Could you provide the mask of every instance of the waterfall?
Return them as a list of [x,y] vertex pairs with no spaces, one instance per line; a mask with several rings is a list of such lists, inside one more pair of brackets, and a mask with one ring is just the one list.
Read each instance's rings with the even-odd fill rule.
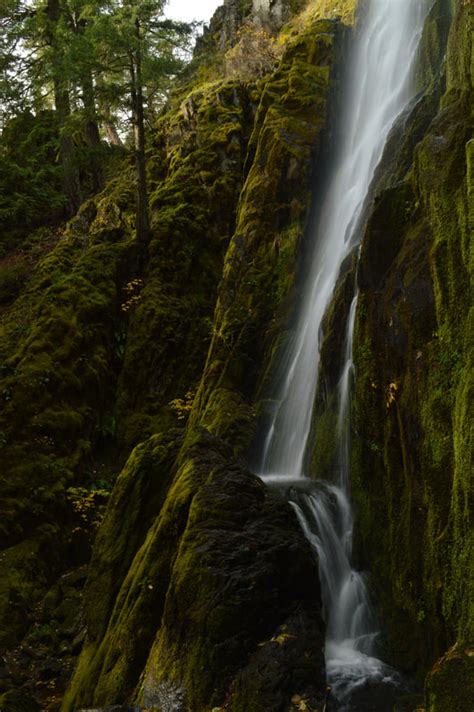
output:
[[339,129],[340,141],[334,156],[318,224],[314,230],[308,274],[303,290],[294,336],[283,359],[281,381],[275,397],[276,407],[264,441],[260,476],[269,484],[284,489],[308,539],[318,552],[324,611],[327,626],[326,659],[328,680],[342,706],[356,688],[367,681],[393,679],[396,673],[375,657],[374,646],[378,631],[363,576],[351,567],[351,553],[353,520],[349,491],[350,430],[349,415],[350,386],[352,373],[352,340],[357,302],[355,293],[346,324],[341,326],[345,333],[345,347],[338,391],[338,453],[336,470],[330,483],[315,483],[305,477],[304,463],[318,378],[323,318],[333,295],[343,261],[359,244],[371,184],[391,127],[413,96],[413,67],[429,0],[368,0],[363,22],[354,41],[348,63]]

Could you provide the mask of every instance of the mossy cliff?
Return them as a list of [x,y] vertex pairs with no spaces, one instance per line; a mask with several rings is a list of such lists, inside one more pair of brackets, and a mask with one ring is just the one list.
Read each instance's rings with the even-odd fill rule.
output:
[[[330,82],[343,33],[339,23],[320,21],[311,12],[285,30],[285,50],[275,71],[256,83],[237,77],[190,83],[176,97],[154,131],[148,158],[152,234],[146,271],[137,273],[139,261],[134,240],[132,171],[127,166],[102,194],[88,201],[68,227],[56,232],[41,230],[23,243],[12,261],[25,268],[2,303],[2,528],[1,591],[2,645],[13,646],[35,620],[37,603],[62,572],[87,561],[96,508],[102,504],[114,472],[139,442],[115,485],[105,521],[96,540],[86,599],[87,641],[65,708],[97,699],[105,703],[160,694],[161,685],[179,685],[193,709],[204,708],[212,698],[222,702],[233,680],[233,704],[245,706],[246,694],[265,700],[263,689],[251,693],[255,672],[245,666],[253,651],[257,668],[280,669],[281,689],[275,692],[275,705],[284,705],[297,692],[319,697],[324,689],[316,568],[291,511],[231,459],[249,442],[264,347],[257,335],[268,331],[264,346],[269,349],[276,333],[271,321],[282,316],[294,276],[296,249],[306,225],[313,163],[326,123]],[[233,593],[209,630],[210,605],[224,578],[235,581]],[[181,453],[184,424],[196,390],[192,426],[206,426],[219,440],[188,428]],[[236,489],[247,492],[248,511],[231,515]],[[248,567],[248,592],[240,580],[259,535],[255,571]],[[193,644],[187,656],[181,655],[190,615],[194,622]],[[251,616],[240,637],[231,632],[236,607],[239,617]],[[246,274],[237,275],[237,257],[248,255]],[[228,542],[212,535],[213,530],[235,532]],[[7,282],[12,273],[9,255],[1,273]],[[187,611],[189,591],[195,591],[195,612]],[[233,546],[242,546],[242,561],[233,560]],[[213,318],[218,282],[222,275],[217,311]],[[215,557],[222,562],[222,573],[211,568]],[[135,618],[123,603],[135,601]],[[151,651],[143,684],[137,685]],[[211,340],[208,365],[198,386]],[[202,591],[192,580],[202,575]]]
[[[380,607],[389,655],[403,669],[422,673],[457,640],[461,651],[474,641],[473,532],[469,499],[472,493],[472,160],[473,94],[472,78],[474,9],[470,3],[436,3],[425,29],[420,75],[430,85],[404,119],[403,150],[394,156],[389,142],[381,184],[386,186],[378,195],[363,239],[358,280],[360,290],[354,351],[357,374],[354,401],[353,495],[356,503],[359,557],[372,571],[372,584]],[[428,685],[427,710],[468,709],[473,691],[464,687],[463,675],[472,675],[472,651],[458,667],[449,655],[438,664],[450,667],[445,676],[445,697],[441,673],[434,671]],[[459,669],[459,688],[447,679]],[[449,26],[447,49],[442,46]]]
[[175,109],[162,118],[155,132],[149,160],[152,239],[149,248],[150,258],[143,281],[129,299],[130,318],[126,334],[126,347],[117,392],[118,437],[125,452],[147,436],[178,424],[176,408],[169,404],[196,390],[211,337],[213,305],[226,248],[235,225],[235,207],[241,186],[244,156],[253,118],[253,110],[248,88],[235,81],[225,79],[209,82],[192,90]]
[[[103,437],[117,363],[115,347],[117,325],[119,321],[118,286],[121,271],[133,248],[125,235],[120,241],[96,242],[93,231],[81,232],[81,216],[59,238],[49,254],[37,264],[33,276],[18,299],[2,312],[2,368],[0,429],[2,434],[2,503],[1,522],[3,547],[0,606],[2,644],[9,644],[26,622],[25,611],[35,600],[35,586],[40,590],[48,581],[48,570],[53,576],[61,565],[61,558],[67,558],[67,547],[73,545],[71,530],[66,524],[71,515],[66,489],[76,482],[75,473],[81,471],[81,482],[86,482],[93,462],[93,451]],[[64,525],[69,530],[63,537],[60,532]]]
[[265,370],[287,321],[293,293],[298,252],[309,216],[311,177],[319,167],[328,114],[328,91],[330,79],[334,79],[333,63],[340,53],[344,34],[335,21],[312,21],[290,43],[277,69],[265,85],[258,109],[246,159],[247,174],[237,209],[236,229],[227,251],[214,319],[213,336],[192,419],[229,442],[237,455],[247,450],[254,434],[256,408]]
[[[154,134],[148,162],[152,215],[150,258],[145,273],[138,275],[133,212],[133,171],[127,164],[105,191],[84,205],[75,219],[63,231],[39,230],[0,265],[0,279],[6,295],[1,306],[1,399],[0,428],[2,504],[1,511],[0,646],[13,646],[35,620],[34,606],[59,574],[89,559],[91,526],[115,475],[134,444],[151,434],[172,427],[182,428],[180,402],[196,389],[208,349],[216,291],[226,247],[234,226],[234,211],[241,182],[243,157],[253,115],[247,92],[239,83],[222,80],[191,94],[161,121]],[[11,273],[19,277],[11,290]]]
[[[178,705],[180,709],[204,710],[226,702],[228,709],[245,710],[252,698],[253,709],[286,709],[295,693],[319,705],[324,699],[323,641],[316,567],[308,546],[300,534],[293,512],[234,459],[244,453],[253,435],[258,383],[264,368],[264,353],[276,338],[275,319],[282,319],[293,281],[297,247],[306,227],[314,158],[318,157],[328,114],[329,87],[344,34],[340,23],[317,20],[310,15],[291,36],[276,70],[256,85],[229,80],[195,88],[178,111],[197,126],[197,150],[202,162],[187,158],[175,112],[162,120],[166,130],[155,146],[172,154],[172,164],[195,176],[195,214],[183,204],[182,181],[158,183],[151,199],[157,240],[152,242],[150,268],[161,269],[160,290],[173,290],[174,275],[164,276],[163,251],[173,229],[183,240],[183,259],[198,272],[178,276],[188,284],[193,318],[200,303],[195,287],[206,276],[201,243],[214,239],[215,261],[208,266],[211,276],[222,270],[213,323],[204,308],[212,301],[204,290],[203,305],[207,328],[200,337],[210,350],[182,444],[171,426],[179,424],[172,408],[156,411],[156,405],[173,397],[181,369],[190,369],[189,358],[196,341],[196,323],[176,324],[184,340],[173,348],[158,330],[142,330],[143,343],[135,342],[144,358],[146,385],[143,411],[120,401],[125,412],[139,417],[137,433],[162,431],[136,448],[119,477],[95,545],[86,592],[87,640],[62,709],[135,701],[146,706]],[[223,165],[230,173],[220,180],[225,187],[234,189],[233,166],[244,179],[235,213],[234,233],[227,246],[228,233],[215,227],[232,211],[215,194],[216,168]],[[188,404],[184,396],[195,384],[191,377],[183,381],[178,408],[183,416]],[[150,407],[149,378],[168,394]],[[179,198],[179,209],[171,214],[162,203],[167,191]],[[137,304],[134,318],[149,324],[146,305]],[[133,381],[125,366],[119,380],[118,392]],[[205,131],[216,140],[202,155],[202,137]],[[160,372],[154,375],[151,365],[166,347]],[[203,209],[210,194],[215,214]],[[252,132],[245,131],[244,117],[252,121]],[[174,390],[167,391],[168,374]],[[152,306],[161,303],[158,291]],[[135,403],[140,402],[128,386]]]
[[[233,227],[233,210],[241,178],[240,151],[234,145],[245,145],[245,97],[224,82],[203,94],[189,97],[188,103],[166,119],[167,144],[163,139],[165,129],[160,125],[149,161],[154,234],[150,243],[150,262],[144,275],[136,276],[136,247],[130,236],[133,234],[131,172],[128,169],[104,194],[88,202],[60,236],[40,236],[40,242],[23,248],[35,271],[14,302],[2,311],[2,476],[4,478],[2,528],[7,547],[3,561],[8,561],[8,575],[2,576],[2,605],[8,608],[8,599],[19,595],[25,603],[34,599],[28,584],[29,570],[41,568],[42,560],[52,576],[56,570],[55,562],[68,558],[61,546],[70,546],[71,531],[62,535],[57,526],[66,524],[70,515],[66,488],[96,484],[108,474],[102,471],[109,461],[120,462],[122,452],[150,433],[178,423],[176,411],[168,404],[194,388],[206,355],[210,332],[213,302],[226,243]],[[1,633],[7,643],[15,639],[15,616],[9,613]],[[47,583],[40,571],[31,571],[33,581]],[[25,621],[21,600],[18,607],[18,625]],[[48,552],[47,557],[37,555],[39,546]],[[210,125],[209,117],[216,110],[215,125]],[[35,262],[35,254],[50,254]]]
[[[6,677],[0,672],[0,707],[8,712],[38,708],[58,710],[60,693],[47,698],[45,681],[55,676],[50,655],[63,659],[62,686],[77,653],[83,646],[61,709],[68,712],[91,706],[136,705],[140,708],[202,712],[215,708],[246,712],[322,709],[325,705],[323,638],[317,565],[290,506],[247,470],[257,429],[267,410],[266,387],[291,326],[313,200],[323,177],[348,29],[335,15],[351,20],[355,2],[252,3],[259,11],[250,23],[252,2],[229,0],[216,15],[184,80],[151,132],[147,160],[152,236],[144,269],[134,240],[133,171],[125,159],[121,172],[61,230],[39,229],[0,261],[0,450],[1,460],[0,647],[6,648]],[[357,275],[354,256],[348,259],[324,326],[322,392],[329,395],[336,385],[342,341],[340,326],[349,305],[355,278],[360,290],[354,349],[357,373],[353,409],[353,488],[359,562],[370,569],[385,631],[385,655],[402,669],[422,675],[439,659],[426,680],[426,708],[431,712],[462,709],[458,692],[470,695],[472,674],[472,525],[469,519],[471,406],[469,320],[473,175],[472,106],[472,6],[465,2],[436,1],[424,31],[417,78],[421,92],[389,140],[363,241]],[[314,466],[323,477],[333,458],[334,413],[322,397],[316,407]],[[261,28],[270,56],[252,78],[252,65],[227,71],[229,52]],[[39,688],[35,690],[17,661],[36,646],[28,666],[43,669]],[[109,503],[96,535],[105,500]]]

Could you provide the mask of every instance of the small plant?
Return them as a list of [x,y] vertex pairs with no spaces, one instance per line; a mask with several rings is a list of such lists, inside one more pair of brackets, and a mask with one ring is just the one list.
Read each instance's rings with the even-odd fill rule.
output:
[[102,519],[110,492],[105,489],[96,489],[90,490],[83,487],[69,487],[66,492],[67,498],[71,504],[74,511],[78,516],[81,524],[77,529],[86,529],[95,531],[98,527]]
[[237,31],[238,41],[225,55],[225,71],[227,76],[235,77],[242,80],[252,80],[261,78],[272,71],[280,57],[282,52],[275,39],[264,29],[256,26],[252,23],[248,23]]
[[389,409],[393,404],[396,400],[397,390],[398,392],[398,386],[396,382],[393,382],[388,385],[386,392],[386,408]]
[[418,610],[417,615],[417,621],[420,623],[424,621],[426,617],[426,613],[424,609],[422,608]]
[[168,405],[177,413],[178,420],[182,421],[187,419],[192,408],[195,396],[195,391],[188,391],[183,399],[178,398],[171,401]]
[[117,358],[121,361],[123,361],[125,354],[127,336],[127,332],[124,330],[115,333],[115,354]]
[[126,313],[130,311],[134,307],[138,304],[141,298],[141,294],[140,293],[143,287],[143,280],[139,278],[136,278],[127,283],[127,284],[124,288],[125,300],[122,302],[121,307],[122,311]]
[[105,439],[110,438],[114,438],[116,434],[116,419],[114,415],[109,414],[104,416],[102,420],[96,427],[97,431],[101,438]]

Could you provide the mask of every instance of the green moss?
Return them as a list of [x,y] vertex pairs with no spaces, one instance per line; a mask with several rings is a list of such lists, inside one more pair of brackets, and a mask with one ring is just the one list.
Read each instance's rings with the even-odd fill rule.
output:
[[443,712],[447,710],[455,710],[459,712],[470,712],[474,699],[474,651],[471,647],[461,642],[449,650],[436,664],[427,676],[425,698],[426,712]]
[[[121,240],[103,244],[91,244],[90,235],[95,213],[94,205],[90,201],[60,236],[43,234],[39,241],[32,241],[29,258],[32,274],[15,301],[0,313],[1,344],[0,397],[2,401],[0,424],[2,451],[2,471],[0,479],[2,493],[1,522],[3,540],[8,548],[8,570],[24,570],[22,585],[26,595],[18,606],[18,616],[9,615],[2,606],[2,630],[10,644],[23,627],[21,606],[33,605],[45,586],[67,561],[60,562],[73,538],[71,531],[75,519],[66,496],[66,488],[73,483],[87,483],[86,471],[94,452],[101,446],[101,424],[109,411],[116,373],[115,338],[117,307],[117,287],[123,267],[133,250],[133,245],[123,239],[125,231],[121,231]],[[53,529],[56,540],[57,557],[46,553],[51,540],[45,533],[49,526]],[[36,562],[33,568],[24,552],[35,540]],[[10,574],[5,573],[1,559],[2,579],[6,587],[12,586],[12,597],[16,585]]]
[[322,132],[326,121],[330,78],[336,58],[340,27],[336,23],[318,22],[309,16],[299,34],[289,40],[279,65],[265,84],[248,147],[245,165],[246,178],[239,201],[235,231],[226,254],[223,275],[214,320],[213,337],[204,374],[191,417],[193,423],[201,422],[213,432],[220,432],[239,454],[247,450],[255,427],[249,427],[264,355],[275,352],[275,340],[288,316],[296,266],[296,257],[307,223],[314,155],[319,153]]
[[222,388],[216,388],[213,393],[213,398],[201,420],[201,424],[217,436],[232,444],[233,449],[237,453],[242,452],[254,434],[255,426],[255,413],[251,406],[242,397],[239,393]]
[[[176,555],[176,547],[186,522],[190,502],[203,474],[198,475],[193,466],[192,454],[183,464],[170,488],[176,449],[175,433],[166,438],[156,436],[135,450],[119,478],[97,539],[86,591],[86,614],[89,622],[88,635],[75,675],[63,703],[63,710],[74,710],[79,705],[120,703],[125,700],[138,681],[161,618],[173,560]],[[110,558],[115,564],[110,568]]]
[[129,311],[129,323],[123,366],[118,389],[119,435],[126,449],[153,433],[177,425],[176,413],[169,406],[170,402],[196,389],[211,337],[211,317],[225,248],[233,227],[235,205],[241,184],[242,152],[245,146],[247,127],[246,90],[232,80],[214,82],[194,89],[178,108],[165,115],[158,125],[150,171],[151,186],[152,238],[150,246],[151,260],[136,302]]
[[439,68],[444,58],[448,34],[452,20],[451,0],[437,0],[432,5],[424,24],[420,45],[417,70],[417,81],[419,88],[423,90],[427,87],[431,89],[439,80]]
[[[470,200],[469,146],[472,118],[472,88],[466,81],[466,57],[472,53],[472,7],[459,2],[450,32],[447,59],[447,89],[438,112],[410,123],[415,134],[403,144],[416,143],[412,168],[403,185],[385,190],[375,206],[362,247],[360,270],[360,295],[354,351],[357,375],[354,409],[355,422],[353,491],[358,513],[359,551],[369,551],[375,589],[382,611],[389,652],[397,664],[422,674],[455,640],[470,640],[473,634],[472,583],[473,538],[468,491],[472,491],[471,456],[472,388],[468,375],[472,362],[470,301],[472,258],[469,243]],[[451,8],[435,5],[438,18],[431,28],[438,27],[438,41],[443,42],[442,29],[449,20]],[[402,195],[412,195],[408,213],[397,207]],[[393,234],[396,238],[381,255],[380,241]],[[440,47],[432,47],[435,56],[442,54]],[[430,102],[425,102],[423,111],[429,111]],[[421,137],[417,134],[421,126],[426,126]],[[406,165],[406,152],[400,160]]]

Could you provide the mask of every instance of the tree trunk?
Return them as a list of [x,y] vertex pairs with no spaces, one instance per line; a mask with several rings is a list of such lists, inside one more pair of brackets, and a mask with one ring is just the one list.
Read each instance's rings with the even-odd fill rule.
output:
[[135,30],[137,42],[137,47],[131,58],[130,70],[131,74],[131,89],[134,135],[136,171],[137,188],[136,201],[136,234],[138,242],[145,248],[144,256],[150,237],[146,172],[145,137],[141,58],[140,39],[140,25],[137,19],[135,25]]
[[75,214],[79,208],[82,201],[80,179],[76,158],[76,151],[72,137],[69,132],[67,125],[67,121],[70,115],[70,110],[69,93],[62,85],[62,83],[55,80],[54,85],[55,107],[59,119],[60,129],[60,157],[62,168],[62,174],[61,178],[63,191],[66,196],[68,203],[68,214],[71,216]]
[[118,133],[111,111],[109,103],[104,91],[104,83],[99,73],[97,78],[96,89],[97,99],[100,117],[100,122],[105,132],[107,141],[112,145],[123,147],[123,142]]
[[112,145],[123,147],[123,143],[119,135],[115,125],[110,117],[110,113],[106,107],[101,109],[101,112],[103,116],[102,123],[105,134],[108,142]]
[[90,71],[86,68],[82,81],[82,90],[83,102],[86,115],[84,130],[86,141],[90,151],[90,165],[92,176],[92,187],[95,192],[99,191],[103,188],[104,182],[104,176],[101,164],[101,143],[95,104],[93,80]]
[[62,169],[62,188],[68,202],[68,215],[74,215],[82,203],[79,172],[75,159],[76,155],[73,140],[68,130],[67,123],[70,116],[70,103],[67,77],[62,74],[62,51],[56,34],[58,23],[61,17],[61,8],[59,0],[48,0],[46,8],[46,14],[49,21],[48,42],[53,51],[53,78],[55,107],[59,122],[60,130],[60,145],[59,150]]

